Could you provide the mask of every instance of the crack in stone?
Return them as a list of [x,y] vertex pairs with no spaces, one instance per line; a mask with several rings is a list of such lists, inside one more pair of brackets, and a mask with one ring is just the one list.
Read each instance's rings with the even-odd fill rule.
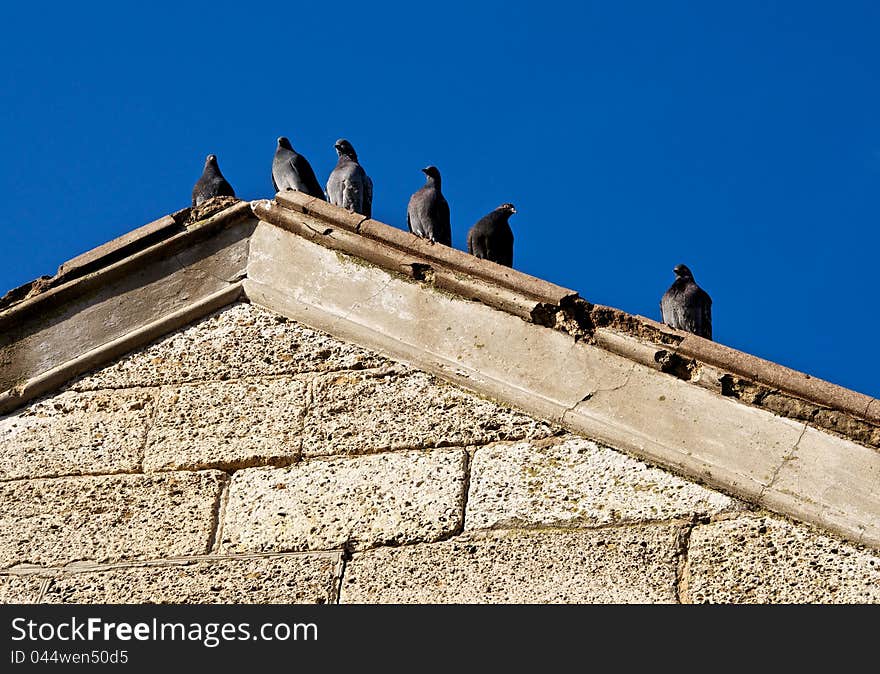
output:
[[359,308],[367,304],[384,293],[387,288],[393,283],[394,278],[390,276],[389,277],[378,290],[360,302],[355,302],[342,316],[337,316],[333,322],[334,325],[343,320],[348,320],[350,315],[356,311]]
[[805,423],[795,444],[783,458],[779,465],[776,468],[767,485],[763,487],[757,498],[757,503],[760,503],[766,493],[774,484],[783,468],[792,458],[807,430],[810,426]]
[[41,582],[40,587],[35,603],[38,604],[42,604],[47,593],[53,581],[52,577],[46,577]]
[[211,531],[209,537],[208,545],[205,554],[209,554],[213,552],[219,551],[226,508],[229,498],[229,492],[231,484],[231,478],[228,474],[223,476],[219,492],[216,498],[212,513]]
[[620,390],[626,387],[629,383],[631,377],[638,363],[633,363],[630,368],[625,374],[623,383],[620,384],[611,388],[605,388],[597,389],[594,394],[598,393],[607,392],[612,392]]
[[140,454],[140,473],[144,473],[144,465],[148,448],[150,443],[150,434],[155,426],[159,411],[159,404],[162,391],[162,386],[150,387],[154,389],[151,391],[152,399],[152,407],[151,414],[145,425],[144,439]]
[[560,423],[564,423],[567,415],[575,410],[578,405],[591,399],[596,395],[600,393],[608,393],[620,390],[627,386],[638,363],[633,363],[625,374],[624,380],[621,384],[608,388],[596,388],[588,392],[579,400],[563,411]]
[[692,603],[688,595],[688,560],[690,539],[693,531],[698,523],[696,514],[690,521],[679,529],[677,539],[677,544],[676,555],[677,559],[676,572],[676,578],[674,586],[674,593],[676,600],[679,604]]
[[473,460],[470,452],[465,451],[464,464],[464,473],[461,511],[462,515],[461,523],[452,533],[451,537],[464,533],[467,513],[467,508],[469,497],[469,492],[472,474],[471,476]]
[[75,561],[60,565],[48,566],[35,565],[24,567],[10,567],[0,570],[0,579],[7,577],[45,576],[51,580],[54,575],[63,575],[87,573],[135,568],[171,568],[200,562],[211,563],[280,557],[318,557],[337,556],[344,552],[338,548],[326,548],[313,550],[248,552],[234,553],[212,553],[193,555],[181,555],[157,558],[122,560],[113,562]]
[[323,230],[318,230],[317,228],[313,227],[306,222],[302,221],[301,222],[304,226],[319,236],[329,236],[334,232],[333,228],[328,227]]
[[343,582],[350,554],[346,554],[346,550],[341,550],[333,577],[331,580],[331,586],[329,594],[330,604],[340,605],[341,598]]
[[178,380],[155,384],[107,385],[98,386],[93,388],[77,388],[78,384],[72,383],[59,390],[58,393],[69,392],[79,394],[85,394],[104,391],[122,391],[138,389],[160,389],[164,387],[185,386],[240,382],[245,383],[262,379],[273,379],[291,378],[302,381],[309,377],[342,373],[361,373],[383,375],[389,366],[381,365],[372,368],[354,367],[342,367],[323,370],[295,371],[285,371],[260,374],[249,374],[235,377],[215,378],[203,378]]

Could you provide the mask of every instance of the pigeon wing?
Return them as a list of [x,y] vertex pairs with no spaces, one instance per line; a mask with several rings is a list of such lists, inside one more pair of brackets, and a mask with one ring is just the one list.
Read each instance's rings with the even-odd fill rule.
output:
[[327,198],[330,203],[338,206],[342,206],[343,188],[342,180],[339,169],[339,165],[337,163],[337,167],[333,169],[330,174],[326,186],[326,194]]
[[442,194],[438,194],[436,201],[432,219],[433,227],[433,237],[435,241],[451,247],[451,235],[450,212],[449,204]]
[[708,339],[712,339],[711,303],[711,299],[707,293],[699,287],[694,294],[694,304],[693,311],[695,319],[695,333]]
[[365,172],[363,175],[363,197],[362,195],[363,203],[363,213],[366,217],[371,218],[372,212],[373,188],[373,183],[370,177]]
[[324,195],[316,176],[308,160],[303,155],[296,153],[290,164],[292,169],[299,177],[303,192],[315,197],[323,199]]

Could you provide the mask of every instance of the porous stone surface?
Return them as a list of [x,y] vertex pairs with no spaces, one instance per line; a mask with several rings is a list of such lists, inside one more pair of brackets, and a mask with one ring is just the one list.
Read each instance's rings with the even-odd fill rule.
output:
[[67,392],[41,399],[12,414],[0,418],[0,479],[30,478],[99,473],[132,472],[140,469],[147,428],[152,413],[154,392],[146,389],[82,393]]
[[213,381],[255,376],[367,368],[382,365],[387,361],[360,348],[288,320],[280,315],[248,303],[236,303],[116,361],[111,365],[87,375],[72,383],[71,387],[78,390],[171,384],[198,381]]
[[99,571],[61,574],[53,577],[41,603],[114,604],[160,604],[164,603],[199,604],[327,604],[334,594],[335,577],[339,555],[321,554],[298,554],[244,559],[221,559],[192,561],[187,563],[116,568]]
[[115,475],[31,480],[0,483],[0,503],[4,504],[0,517],[0,568],[29,563],[45,566],[60,565],[80,560],[109,561],[207,553],[214,530],[214,514],[224,474],[214,471],[142,475]]
[[471,475],[464,529],[501,528],[544,526],[594,526],[624,522],[660,520],[709,515],[740,507],[738,501],[677,477],[670,473],[588,440],[573,438],[553,445],[537,446],[531,443],[499,444],[477,449],[471,464]]
[[511,531],[464,535],[445,542],[396,548],[382,548],[354,555],[347,565],[340,592],[340,603],[504,603],[675,603],[677,525],[646,525],[595,530],[528,532]]
[[726,603],[747,604],[790,603],[795,604],[880,603],[880,553],[829,536],[812,527],[768,516],[743,516],[695,527],[690,537],[686,577],[688,598],[694,603]]
[[494,441],[543,438],[558,431],[553,426],[446,384],[431,375],[398,366],[380,371],[336,373],[319,377],[314,385],[311,404],[304,426],[303,453],[308,456],[458,445],[475,445]]
[[459,530],[462,526],[467,454],[463,449],[389,453],[360,457],[310,461],[287,468],[254,468],[238,471],[232,478],[222,531],[222,549],[227,552],[325,550],[343,547],[364,548],[379,545],[399,545],[421,541],[433,541]]
[[5,576],[0,576],[0,604],[35,604],[39,599],[40,592],[44,579],[41,577],[33,575],[9,575]]
[[193,469],[213,467],[229,469],[272,463],[289,463],[299,457],[306,384],[289,376],[163,387],[157,402],[157,413],[147,439],[144,461],[144,470]]

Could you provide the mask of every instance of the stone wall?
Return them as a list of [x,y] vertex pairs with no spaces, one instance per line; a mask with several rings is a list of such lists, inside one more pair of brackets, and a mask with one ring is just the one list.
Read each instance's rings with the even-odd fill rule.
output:
[[791,603],[880,602],[880,554],[766,512],[591,441],[254,306],[242,303],[228,307],[0,419],[0,602],[182,602],[308,603],[398,602],[676,602]]

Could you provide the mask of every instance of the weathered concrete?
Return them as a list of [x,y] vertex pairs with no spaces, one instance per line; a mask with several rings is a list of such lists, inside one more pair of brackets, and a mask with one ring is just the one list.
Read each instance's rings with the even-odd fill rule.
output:
[[635,364],[625,385],[597,392],[565,414],[565,426],[600,441],[739,496],[755,501],[772,479],[778,467],[797,442],[805,426],[761,410],[739,405],[709,391]]
[[853,539],[880,548],[880,499],[877,494],[880,483],[880,451],[820,432],[808,427],[791,454],[780,468],[772,484],[761,497],[760,503],[769,509],[789,513],[797,518],[822,525],[834,531],[856,529],[859,533]]
[[880,415],[869,409],[871,397],[812,376],[734,349],[719,343],[704,339],[690,333],[676,331],[684,337],[676,349],[681,355],[696,359],[723,370],[740,375],[769,387],[774,390],[780,391],[880,424]]
[[199,381],[214,381],[259,376],[371,368],[389,363],[357,346],[345,343],[249,303],[238,303],[225,308],[154,343],[72,383],[71,388],[79,390],[172,384]]
[[229,469],[273,463],[288,464],[300,457],[302,423],[305,401],[306,383],[288,376],[162,387],[157,403],[157,415],[148,435],[144,459],[144,470],[195,469],[210,467]]
[[446,542],[396,548],[382,548],[355,555],[347,565],[340,593],[341,603],[634,603],[675,603],[677,525],[647,525],[572,532],[494,532],[489,535],[465,535]]
[[550,446],[535,446],[529,443],[509,445],[500,444],[477,449],[471,464],[471,474],[464,529],[504,528],[546,526],[579,526],[590,527],[609,524],[706,516],[741,507],[738,502],[720,493],[711,491],[616,451],[584,439],[572,439]]
[[336,575],[340,554],[294,554],[262,557],[201,559],[185,562],[115,568],[96,571],[58,574],[52,578],[41,603],[52,604],[146,604],[323,604],[331,602],[335,596]]
[[185,232],[101,270],[17,305],[0,316],[0,391],[4,391],[78,357],[87,352],[222,290],[243,275],[248,255],[248,242],[255,223],[247,219],[214,232]]
[[214,515],[224,474],[214,471],[145,475],[123,475],[43,479],[0,483],[0,503],[5,504],[0,519],[0,569],[19,564],[60,565],[80,560],[109,561],[207,553],[214,530]]
[[381,371],[340,373],[320,377],[314,383],[303,435],[303,453],[308,456],[342,453],[362,453],[375,451],[446,446],[482,444],[498,440],[535,439],[551,435],[556,429],[552,426],[460,390],[427,374],[396,367]]
[[41,589],[44,583],[49,580],[36,576],[26,576],[11,575],[7,576],[0,576],[0,604],[34,604],[39,601]]
[[695,527],[690,537],[686,574],[686,595],[693,603],[818,604],[843,603],[880,603],[880,554],[827,535],[814,528],[772,517],[743,516],[738,518]]
[[238,281],[223,288],[154,321],[142,325],[119,337],[99,345],[70,360],[25,380],[11,389],[0,393],[0,414],[7,413],[20,407],[27,402],[47,393],[53,393],[76,377],[105,364],[149,342],[157,337],[168,333],[219,308],[238,300],[243,294],[242,284]]
[[436,246],[410,233],[372,219],[359,220],[342,209],[317,200],[301,200],[300,193],[278,194],[274,203],[265,199],[252,202],[254,212],[262,220],[325,247],[359,257],[369,263],[410,277],[469,300],[476,300],[493,307],[528,320],[544,312],[545,308],[576,297],[577,293],[503,265],[480,259],[447,246]]
[[140,471],[147,427],[153,411],[154,391],[147,389],[131,389],[124,391],[108,391],[84,393],[63,393],[42,399],[10,415],[0,418],[0,479],[49,477],[69,475]]
[[79,255],[61,264],[58,269],[56,276],[66,277],[75,275],[79,276],[96,270],[103,266],[110,264],[184,230],[184,227],[168,214],[159,219],[130,231],[117,238]]
[[485,279],[495,286],[513,289],[521,295],[532,297],[541,302],[557,304],[566,298],[576,295],[574,291],[524,273],[518,270],[474,257],[452,247],[435,245],[408,232],[375,220],[359,217],[341,208],[299,192],[282,192],[277,195],[275,200],[284,209],[274,209],[271,204],[255,204],[253,209],[261,215],[265,212],[260,206],[266,206],[270,211],[284,210],[288,213],[298,212],[332,222],[350,231],[354,231],[366,238],[375,240],[386,246],[401,250],[410,256],[443,266],[463,276]]
[[460,530],[462,524],[467,454],[464,450],[431,450],[380,454],[362,457],[311,461],[283,469],[255,468],[239,471],[232,477],[221,535],[221,549],[227,552],[325,550],[349,546],[357,549],[380,545],[395,545],[436,540]]
[[514,316],[437,291],[427,291],[417,283],[406,281],[386,271],[333,251],[262,222],[252,236],[246,291],[250,300],[311,326],[428,371],[546,419],[557,418],[591,392],[623,384],[633,363],[597,348],[576,344],[574,338],[557,331],[532,325]]
[[[806,425],[741,403],[674,376],[582,342],[560,331],[531,324],[508,314],[436,291],[261,222],[253,234],[245,291],[251,300],[309,325],[354,342],[549,421],[557,421],[570,430],[746,500],[759,500],[796,444]],[[805,483],[797,498],[801,504],[815,502],[816,508],[782,506],[783,511],[811,522],[827,524],[816,512],[829,505],[821,489]],[[864,517],[842,517],[829,524],[835,532],[855,540],[865,540]],[[865,505],[857,495],[873,489],[874,476],[852,476],[865,482],[853,488],[855,514]],[[817,441],[833,452],[831,435],[820,434]],[[847,512],[845,493],[834,508]],[[829,454],[821,458],[822,465],[836,461]],[[880,522],[880,502],[876,502],[876,519]]]

